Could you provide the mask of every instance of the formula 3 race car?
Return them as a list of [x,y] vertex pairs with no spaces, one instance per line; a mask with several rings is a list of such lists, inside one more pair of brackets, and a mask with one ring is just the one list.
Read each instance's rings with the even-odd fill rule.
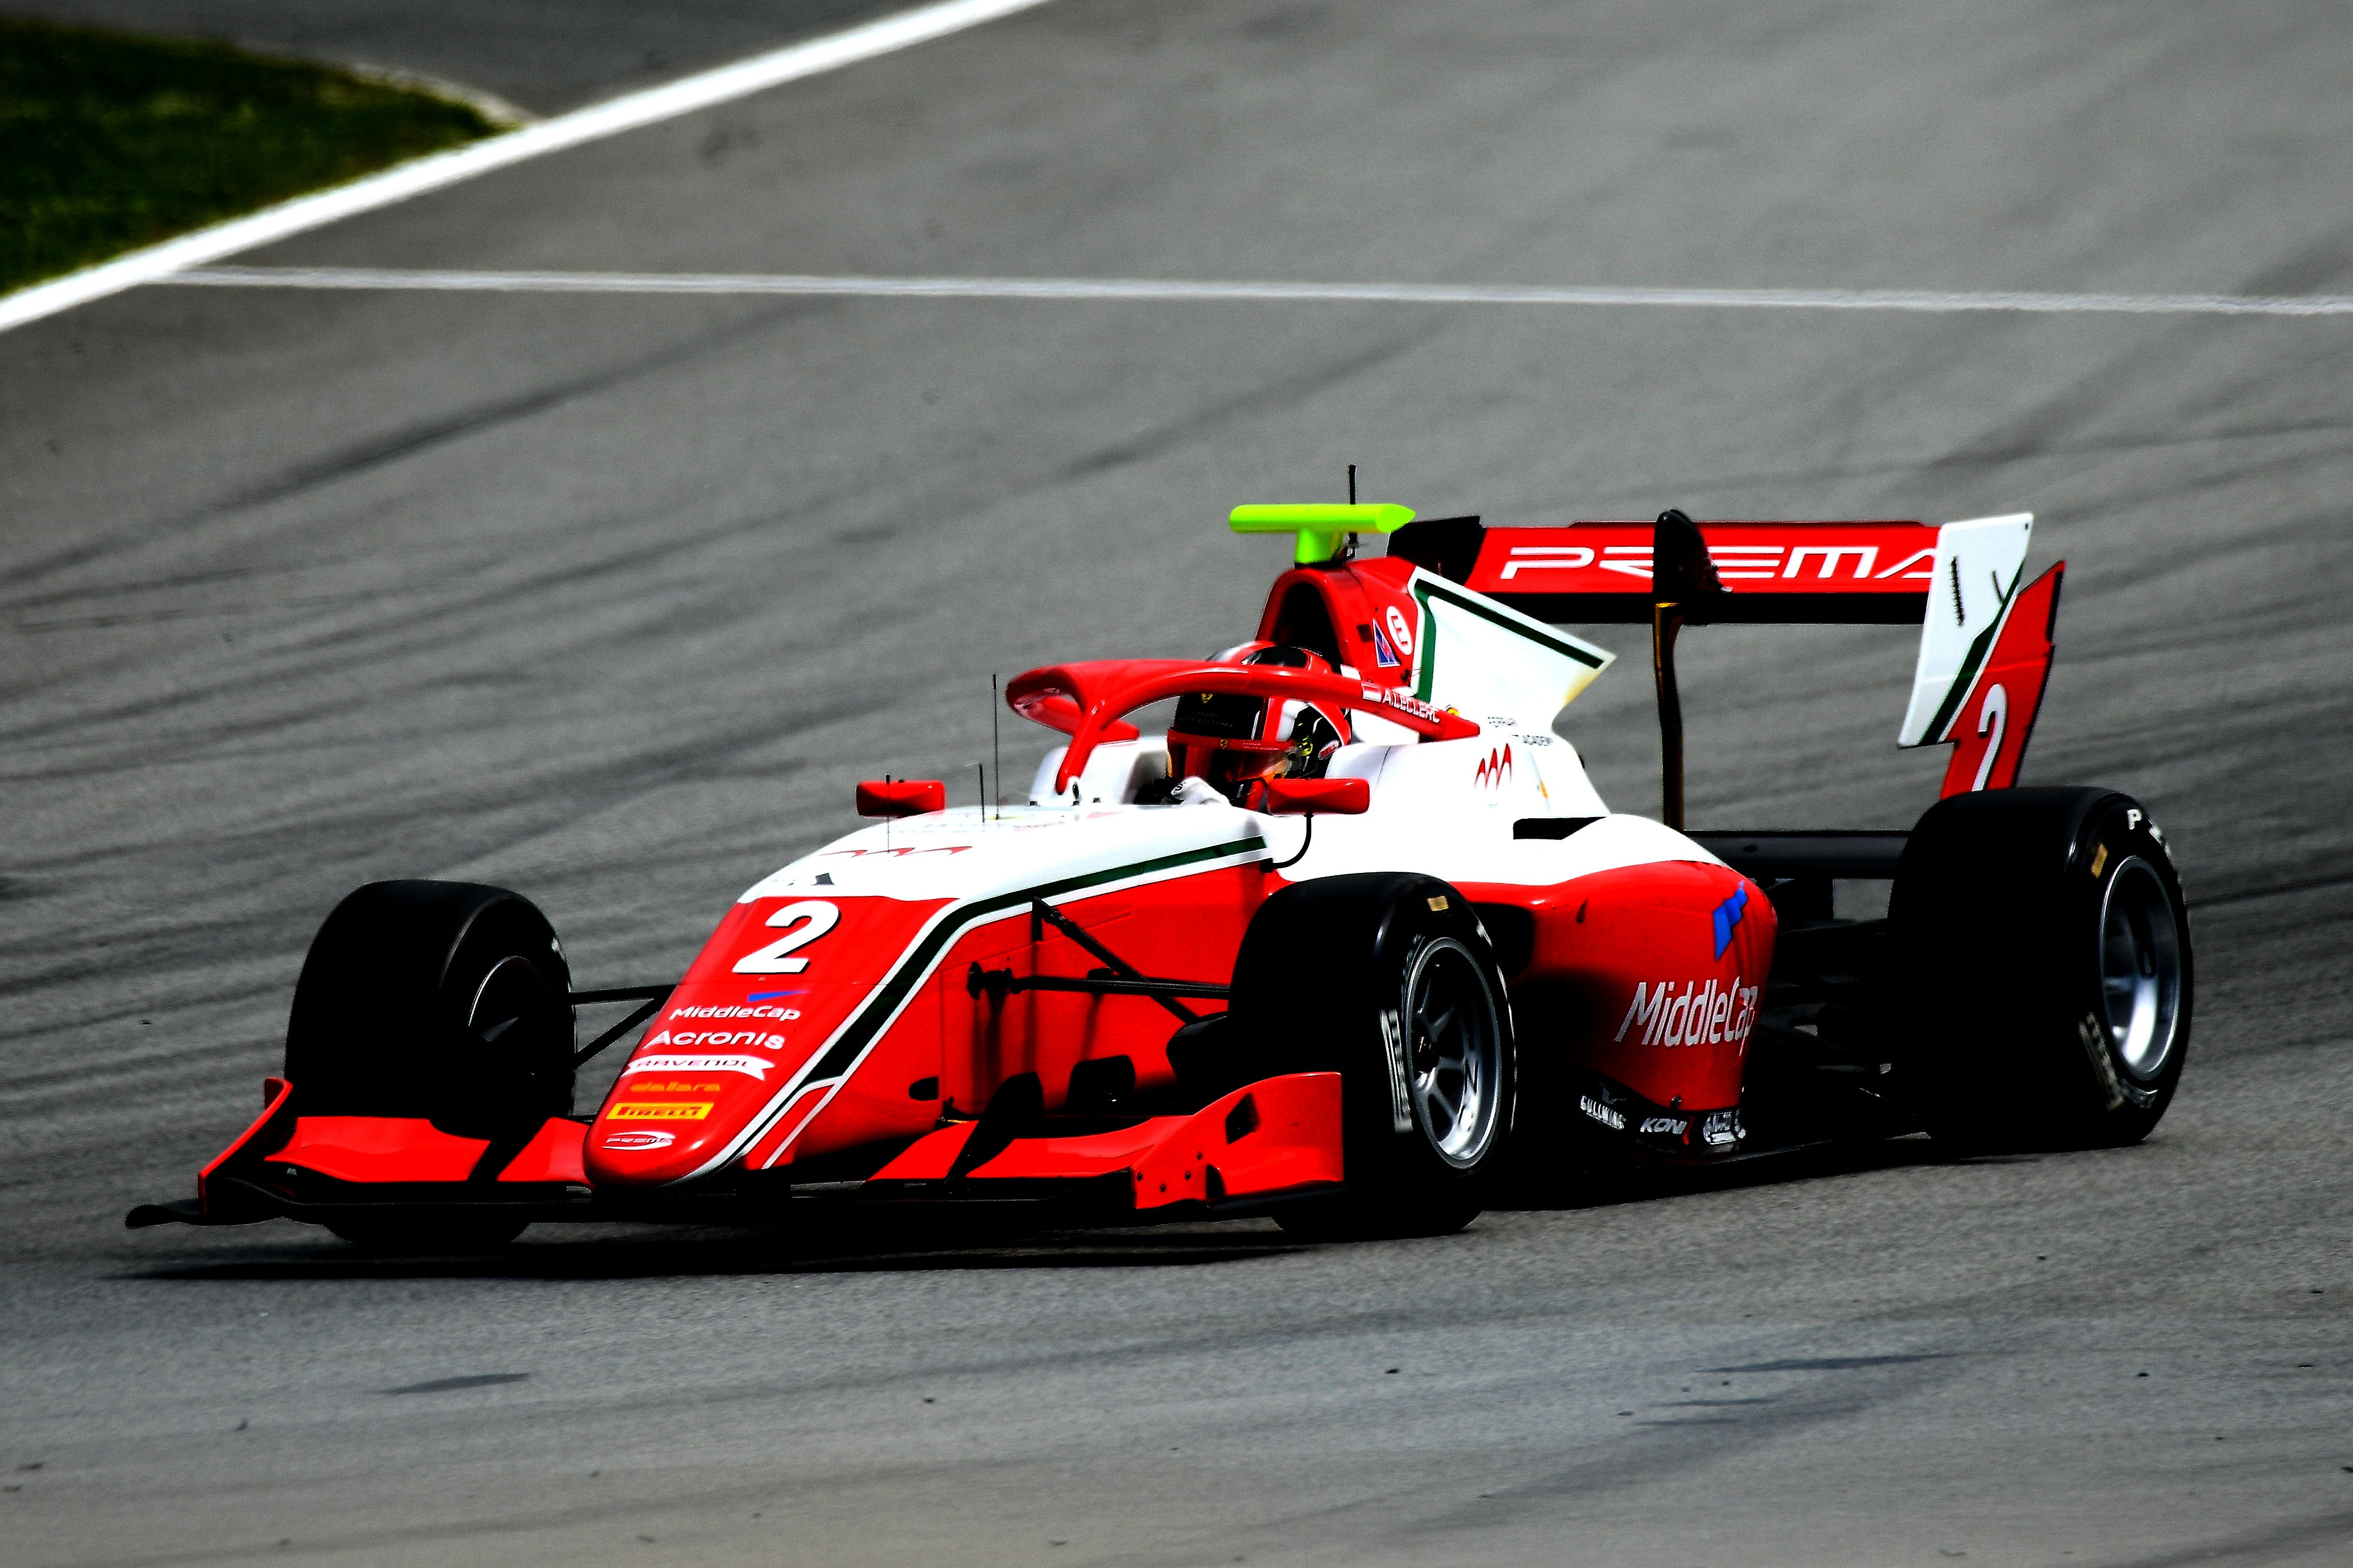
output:
[[[940,781],[878,779],[856,791],[870,825],[797,860],[744,890],[675,985],[576,991],[557,934],[525,897],[491,886],[410,880],[362,886],[327,916],[292,997],[283,1076],[266,1080],[263,1114],[199,1174],[195,1199],[133,1209],[130,1225],[304,1220],[366,1246],[439,1250],[501,1245],[532,1223],[574,1220],[769,1221],[807,1202],[979,1206],[1098,1224],[1266,1213],[1311,1236],[1438,1234],[1466,1224],[1517,1171],[1596,1158],[1699,1164],[1823,1141],[1926,1132],[1965,1144],[2116,1145],[2147,1136],[2175,1091],[2189,1039],[2193,964],[2181,893],[2161,832],[2136,800],[2105,789],[2013,787],[2046,682],[2063,564],[2024,581],[2031,516],[1959,522],[1585,524],[1513,530],[1356,504],[1237,508],[1233,528],[1297,535],[1252,640],[1209,660],[1127,659],[1039,668],[1007,686],[1012,710],[1061,734],[1021,806],[949,808]],[[1942,797],[1909,832],[1684,832],[1675,640],[1688,623],[1916,621],[1925,629],[1900,745],[1953,744]],[[1613,658],[1558,623],[1650,624],[1665,763],[1660,819],[1610,810],[1555,717]],[[575,1073],[641,1025],[630,1059],[594,1115],[575,1115]],[[1893,880],[1885,918],[1841,918],[1834,883]],[[623,1002],[634,1010],[580,1047],[576,1010]],[[1171,728],[1146,736],[1124,716],[1172,698]],[[1388,535],[1386,556],[1358,557],[1362,535]]]

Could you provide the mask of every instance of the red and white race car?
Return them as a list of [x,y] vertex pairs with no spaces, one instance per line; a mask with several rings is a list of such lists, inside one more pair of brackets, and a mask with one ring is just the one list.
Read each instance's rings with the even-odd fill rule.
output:
[[[1444,1232],[1467,1223],[1515,1169],[1597,1155],[1698,1162],[1835,1138],[1928,1131],[1971,1141],[2128,1142],[2150,1131],[2179,1079],[2190,1026],[2192,961],[2180,890],[2159,830],[2134,800],[2107,789],[2012,788],[2047,677],[2062,567],[2024,581],[2030,516],[1959,522],[1588,524],[1514,530],[1359,505],[1238,508],[1236,530],[1296,534],[1296,565],[1275,580],[1254,639],[1212,659],[1090,662],[1029,671],[1007,688],[1014,711],[1063,734],[1021,806],[948,808],[939,781],[876,780],[857,792],[871,825],[800,858],[744,890],[676,985],[577,991],[555,932],[527,899],[479,885],[396,881],[359,888],[329,915],[292,999],[284,1076],[266,1081],[264,1114],[200,1173],[196,1199],[138,1208],[130,1224],[301,1219],[367,1245],[440,1247],[502,1243],[535,1221],[772,1218],[792,1202],[1026,1202],[1066,1224],[1271,1213],[1288,1228],[1324,1235]],[[1901,745],[1954,744],[1943,797],[1910,832],[1683,832],[1674,641],[1685,623],[1918,620],[1925,630]],[[1666,762],[1662,821],[1609,810],[1555,718],[1613,658],[1554,622],[1650,624]],[[632,1055],[595,1115],[574,1115],[575,1071],[641,1024]],[[1893,879],[1884,919],[1841,919],[1835,882]],[[575,1009],[634,1001],[632,1013],[578,1049]],[[1142,735],[1124,715],[1172,698],[1168,732]],[[1362,535],[1388,535],[1386,556],[1359,558]]]

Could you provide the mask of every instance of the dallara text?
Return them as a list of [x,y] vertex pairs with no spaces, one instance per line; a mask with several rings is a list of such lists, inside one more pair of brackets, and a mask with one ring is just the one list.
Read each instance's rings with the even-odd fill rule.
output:
[[[1276,578],[1253,637],[1210,658],[1082,662],[1029,671],[1006,688],[1013,712],[1060,734],[1021,806],[949,808],[940,781],[879,779],[856,791],[871,825],[786,864],[741,893],[676,984],[578,990],[550,922],[523,896],[491,886],[412,880],[362,886],[328,915],[293,993],[283,1076],[266,1080],[262,1115],[199,1174],[195,1199],[137,1208],[132,1225],[302,1220],[374,1247],[487,1246],[554,1220],[766,1219],[807,1202],[1023,1205],[1060,1224],[1263,1214],[1311,1235],[1431,1234],[1463,1226],[1515,1171],[1599,1158],[1698,1163],[1820,1141],[1926,1132],[1968,1143],[2115,1144],[2142,1139],[2162,1116],[2184,1065],[2193,992],[2189,926],[2164,835],[2137,801],[2106,789],[2013,787],[2046,682],[2063,564],[2027,581],[2028,515],[1957,522],[1589,524],[1513,530],[1356,504],[1240,507],[1235,530],[1295,534],[1295,565]],[[1924,629],[1901,746],[1953,745],[1942,796],[1909,831],[1684,831],[1675,640],[1685,624],[1913,621]],[[1560,713],[1613,658],[1557,624],[1650,625],[1665,760],[1659,817],[1611,811],[1589,783]],[[575,1113],[575,1073],[634,1030],[643,1033],[600,1107]],[[1841,918],[1835,884],[1892,881],[1884,917]],[[575,1043],[578,1008],[638,1004],[583,1047]],[[1124,716],[1174,699],[1166,733],[1143,735]]]

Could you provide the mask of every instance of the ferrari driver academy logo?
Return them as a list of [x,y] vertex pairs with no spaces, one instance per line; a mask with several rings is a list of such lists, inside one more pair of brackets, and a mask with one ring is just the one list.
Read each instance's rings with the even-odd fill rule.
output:
[[1754,1026],[1759,987],[1743,987],[1737,975],[1728,987],[1719,980],[1639,983],[1614,1040],[1623,1041],[1639,1027],[1641,1044],[1675,1046],[1745,1042]]
[[1474,775],[1474,786],[1497,789],[1513,775],[1512,747],[1507,744],[1498,750],[1492,748],[1488,756],[1480,761]]

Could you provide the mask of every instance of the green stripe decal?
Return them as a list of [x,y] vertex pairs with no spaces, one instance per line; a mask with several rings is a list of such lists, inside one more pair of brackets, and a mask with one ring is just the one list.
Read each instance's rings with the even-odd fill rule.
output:
[[2000,608],[1991,624],[1972,641],[1962,665],[1926,731],[1925,743],[1934,743],[1945,731],[1968,693],[2006,620],[2024,571],[2022,562],[2007,591],[2001,593]]

